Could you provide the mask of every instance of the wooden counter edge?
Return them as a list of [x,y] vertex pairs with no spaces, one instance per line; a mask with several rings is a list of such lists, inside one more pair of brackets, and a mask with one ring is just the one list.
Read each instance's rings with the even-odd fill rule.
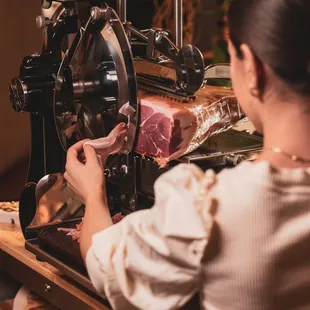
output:
[[86,303],[93,309],[111,310],[111,308],[107,307],[78,288],[63,278],[61,272],[52,266],[47,263],[38,261],[34,255],[25,249],[24,245],[25,241],[19,226],[14,224],[0,223],[0,249],[4,252],[11,256],[40,274],[44,277],[76,297],[85,303]]

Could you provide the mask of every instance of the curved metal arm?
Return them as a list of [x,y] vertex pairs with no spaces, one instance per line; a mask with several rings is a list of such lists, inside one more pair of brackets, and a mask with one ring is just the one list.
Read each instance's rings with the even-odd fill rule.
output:
[[126,28],[127,30],[130,34],[135,36],[146,42],[148,46],[148,56],[154,52],[155,49],[163,55],[174,61],[175,61],[177,56],[179,52],[179,48],[175,45],[161,29],[156,30],[152,29],[149,29],[148,34],[149,35],[146,35],[131,25],[127,23]]
[[66,35],[78,32],[78,25],[77,12],[72,4],[67,4],[64,6],[62,5],[56,10],[60,12],[65,11],[61,14],[61,18],[55,24],[51,24],[47,26],[47,44],[43,50],[43,54],[45,53],[49,55],[48,57],[52,57],[55,62],[60,62],[62,58],[62,46],[61,44]]

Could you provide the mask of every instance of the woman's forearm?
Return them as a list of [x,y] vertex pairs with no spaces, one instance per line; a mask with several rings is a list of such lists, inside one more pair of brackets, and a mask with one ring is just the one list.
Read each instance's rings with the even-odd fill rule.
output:
[[101,231],[111,226],[112,225],[112,221],[108,207],[105,199],[99,199],[94,197],[87,200],[85,204],[86,208],[84,217],[83,222],[83,227],[81,232],[80,243],[80,248],[83,259],[86,260],[86,255],[91,245],[92,241],[92,236],[96,233]]

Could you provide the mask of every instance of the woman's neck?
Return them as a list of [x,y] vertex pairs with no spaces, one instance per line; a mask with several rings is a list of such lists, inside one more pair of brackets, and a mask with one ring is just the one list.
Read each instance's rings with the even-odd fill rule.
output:
[[[260,160],[268,160],[275,166],[279,168],[284,168],[309,167],[310,163],[295,162],[282,153],[276,153],[271,150],[276,147],[281,149],[282,151],[291,155],[295,155],[310,162],[310,113],[305,110],[305,104],[298,102],[299,103],[290,102],[288,103],[276,104],[270,108],[266,112],[264,116],[264,150],[260,156]],[[310,103],[307,102],[308,106]]]

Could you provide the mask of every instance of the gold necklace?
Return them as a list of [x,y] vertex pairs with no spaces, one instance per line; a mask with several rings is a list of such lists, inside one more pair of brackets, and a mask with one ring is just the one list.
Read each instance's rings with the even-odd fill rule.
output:
[[310,162],[310,160],[308,159],[304,159],[294,154],[290,154],[277,147],[273,147],[272,149],[271,147],[271,151],[275,153],[284,155],[285,156],[291,160],[295,162],[297,162],[305,164],[309,164]]

